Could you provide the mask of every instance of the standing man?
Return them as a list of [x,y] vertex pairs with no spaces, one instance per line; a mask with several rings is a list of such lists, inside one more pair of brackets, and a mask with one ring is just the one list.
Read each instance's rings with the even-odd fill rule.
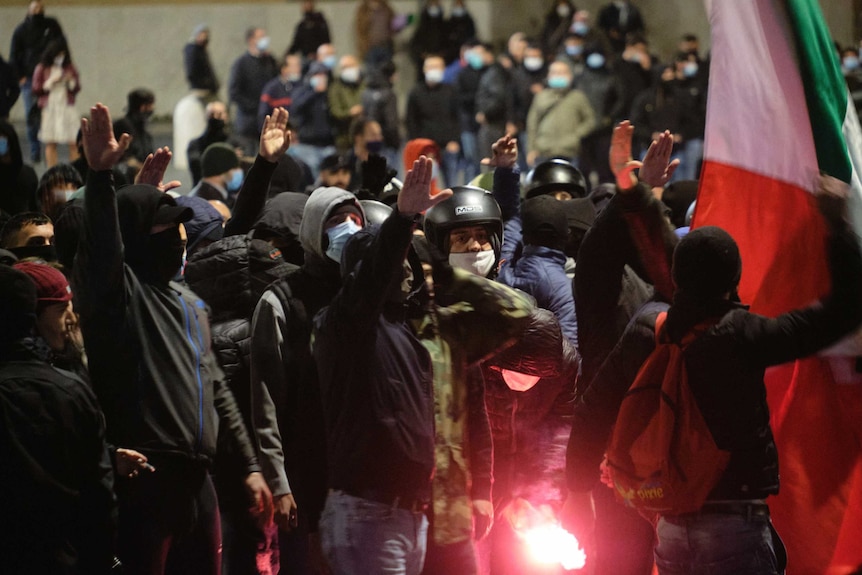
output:
[[[105,413],[109,441],[143,453],[157,470],[116,485],[120,516],[118,544],[126,575],[195,573],[217,575],[220,571],[220,525],[215,493],[209,471],[216,449],[216,415],[241,459],[250,505],[264,522],[272,515],[272,497],[259,471],[258,462],[234,398],[211,348],[208,307],[193,292],[171,280],[182,266],[184,247],[179,225],[193,216],[191,210],[177,205],[174,199],[153,185],[139,184],[114,191],[111,169],[129,145],[129,135],[114,139],[108,109],[100,104],[90,109],[90,121],[82,120],[83,143],[90,166],[85,195],[85,224],[77,253],[74,282],[93,386]],[[156,181],[164,174],[148,174]]]
[[134,181],[136,173],[142,166],[148,155],[155,151],[155,143],[152,135],[148,130],[148,123],[155,110],[155,95],[151,90],[144,88],[139,88],[130,92],[127,96],[127,111],[124,117],[114,122],[113,129],[115,138],[119,140],[123,134],[128,134],[132,137],[131,142],[122,158],[127,167],[127,181]]
[[245,154],[250,156],[255,154],[260,132],[257,115],[261,93],[264,87],[278,72],[277,63],[269,51],[270,39],[264,28],[253,27],[248,29],[245,36],[247,51],[235,61],[231,69],[229,81],[229,99],[237,108],[234,117],[235,136],[242,141]]
[[29,4],[27,16],[24,21],[17,26],[13,34],[10,51],[10,61],[19,84],[27,118],[27,134],[30,146],[30,158],[32,163],[41,162],[41,149],[38,136],[40,117],[37,113],[31,118],[31,110],[36,104],[32,91],[32,81],[34,70],[47,46],[54,40],[64,40],[64,34],[57,20],[44,16],[44,7],[41,0],[34,0]]
[[332,303],[315,317],[312,348],[319,374],[327,438],[329,493],[320,523],[322,547],[335,573],[368,573],[419,574],[424,561],[428,523],[424,511],[429,501],[435,453],[432,368],[431,357],[407,321],[405,303],[414,285],[421,286],[425,278],[416,256],[407,257],[414,229],[427,209],[451,196],[451,190],[430,195],[432,161],[420,156],[407,175],[394,212],[375,233],[360,231],[346,245],[340,261],[344,283]]
[[320,12],[315,10],[315,2],[311,0],[304,0],[302,4],[303,17],[297,24],[292,42],[287,52],[291,54],[298,54],[308,60],[312,60],[317,50],[321,45],[330,43],[330,34],[328,24],[324,15]]
[[190,87],[201,99],[206,100],[216,97],[219,86],[219,82],[215,74],[207,49],[210,31],[206,24],[201,24],[194,28],[190,42],[183,49],[185,75]]

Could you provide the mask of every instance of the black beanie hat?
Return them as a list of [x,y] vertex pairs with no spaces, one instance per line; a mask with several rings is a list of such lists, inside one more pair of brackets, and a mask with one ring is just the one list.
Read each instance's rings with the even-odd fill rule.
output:
[[209,177],[219,175],[238,167],[240,163],[235,151],[230,145],[223,143],[214,143],[207,147],[201,158],[201,163],[202,177]]
[[523,236],[525,245],[537,245],[559,250],[564,250],[569,232],[567,216],[562,203],[550,195],[541,195],[526,200],[522,207],[522,224]]
[[735,290],[740,280],[742,264],[737,244],[731,236],[721,228],[713,226],[705,226],[692,231],[684,237],[676,247],[673,257],[673,278],[677,289],[698,300],[715,299]]
[[35,323],[37,304],[37,292],[35,283],[23,272],[6,265],[0,265],[0,326],[0,342],[11,342],[27,336],[31,331]]

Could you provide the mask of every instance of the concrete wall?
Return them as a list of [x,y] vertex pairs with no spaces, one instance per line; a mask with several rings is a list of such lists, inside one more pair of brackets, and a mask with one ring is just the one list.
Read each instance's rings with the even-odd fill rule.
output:
[[[122,111],[127,91],[139,86],[149,87],[157,93],[157,115],[168,115],[187,89],[183,76],[181,51],[195,25],[207,21],[212,31],[210,52],[222,85],[226,84],[231,63],[244,49],[243,35],[246,28],[255,25],[266,26],[273,40],[273,53],[280,54],[291,40],[295,24],[300,14],[299,1],[204,2],[193,0],[179,1],[153,0],[146,4],[113,0],[47,0],[47,14],[59,19],[69,39],[73,56],[81,73],[82,90],[79,97],[79,107],[82,112],[95,101],[102,101],[117,112]],[[680,35],[685,32],[697,33],[708,47],[708,23],[702,2],[695,0],[636,0],[645,15],[654,51],[664,57],[671,55]],[[501,41],[516,30],[537,33],[551,0],[468,0],[482,38]],[[343,53],[354,50],[353,19],[357,2],[353,0],[318,1],[319,7],[328,17],[338,52]],[[834,36],[843,43],[853,42],[853,19],[852,0],[823,0],[822,4]],[[26,12],[26,0],[0,0],[0,53],[7,57],[12,32]],[[393,0],[392,5],[401,13],[415,12],[419,0]],[[577,0],[578,6],[595,12],[607,0]],[[404,85],[413,77],[404,58],[399,57]],[[23,118],[23,106],[19,103],[12,112],[13,119]],[[413,32],[409,27],[398,40],[405,43]]]

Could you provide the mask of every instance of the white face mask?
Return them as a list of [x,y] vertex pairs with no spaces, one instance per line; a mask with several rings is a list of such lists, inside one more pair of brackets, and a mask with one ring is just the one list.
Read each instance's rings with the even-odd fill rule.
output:
[[534,56],[524,58],[524,67],[529,71],[534,72],[539,70],[543,67],[544,63],[543,58]]
[[482,277],[486,277],[493,268],[496,258],[494,250],[490,250],[475,252],[453,253],[449,253],[449,262],[452,267],[458,268]]
[[502,369],[501,371],[504,381],[511,390],[521,392],[527,391],[536,385],[540,378],[539,376],[533,376],[513,371]]
[[63,55],[57,55],[59,56],[55,57],[54,64],[56,66],[62,66],[66,57]]
[[350,67],[342,69],[340,76],[341,80],[347,83],[353,84],[358,83],[360,75],[360,70],[356,67]]
[[444,74],[444,70],[437,68],[433,68],[425,72],[425,79],[428,84],[433,85],[439,84],[443,80]]

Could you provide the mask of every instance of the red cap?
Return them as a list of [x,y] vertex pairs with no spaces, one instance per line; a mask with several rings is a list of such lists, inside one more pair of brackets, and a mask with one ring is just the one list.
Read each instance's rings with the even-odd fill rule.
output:
[[16,263],[13,267],[23,272],[29,276],[36,286],[38,304],[39,308],[52,303],[64,303],[72,300],[72,294],[70,286],[65,276],[57,269],[47,264],[30,262]]

